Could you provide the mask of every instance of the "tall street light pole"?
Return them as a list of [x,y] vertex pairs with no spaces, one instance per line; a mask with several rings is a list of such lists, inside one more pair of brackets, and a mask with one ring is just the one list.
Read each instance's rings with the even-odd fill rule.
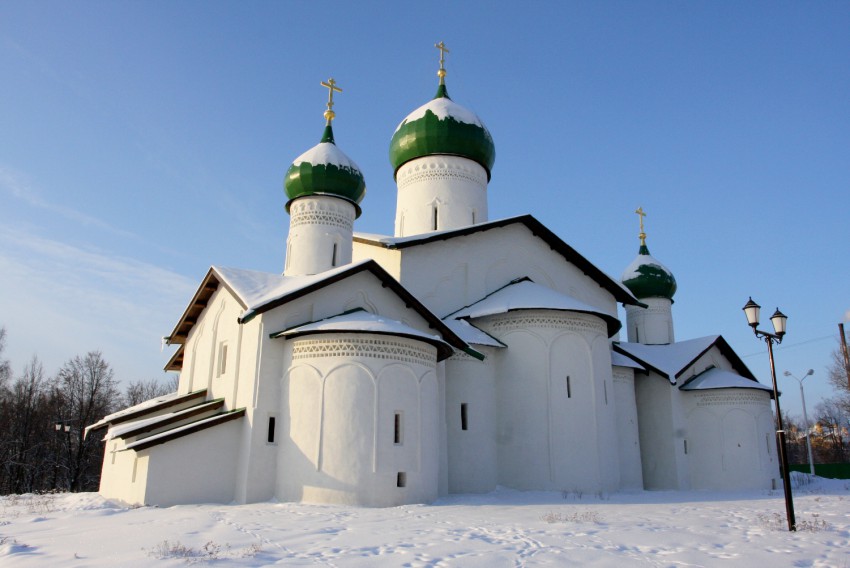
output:
[[787,317],[777,309],[770,319],[776,333],[771,333],[756,329],[759,323],[760,307],[750,297],[747,304],[743,307],[748,323],[757,337],[765,340],[768,350],[774,398],[776,411],[777,429],[777,439],[782,475],[788,527],[788,531],[796,531],[796,525],[787,456],[785,431],[784,431],[774,362],[773,343],[780,344],[786,332]]
[[810,471],[811,475],[815,475],[815,469],[809,435],[810,426],[807,416],[807,412],[803,386],[803,380],[807,377],[813,375],[814,371],[813,369],[809,369],[803,376],[802,378],[798,378],[787,370],[784,372],[784,376],[793,378],[799,382],[805,428],[805,434]]

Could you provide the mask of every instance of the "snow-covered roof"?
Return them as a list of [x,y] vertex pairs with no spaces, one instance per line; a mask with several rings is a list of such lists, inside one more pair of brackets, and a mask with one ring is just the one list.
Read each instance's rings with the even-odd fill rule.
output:
[[463,319],[455,319],[451,316],[443,320],[446,325],[460,337],[469,344],[481,345],[502,348],[506,347],[505,344]]
[[176,411],[137,420],[130,421],[111,426],[102,440],[106,441],[116,438],[122,437],[126,434],[147,427],[156,427],[158,424],[163,426],[171,422],[179,421],[201,413],[214,411],[223,405],[223,399],[218,399],[208,402],[201,402],[200,404]]
[[660,345],[647,345],[636,343],[619,342],[614,344],[614,349],[646,367],[669,379],[671,383],[675,384],[678,377],[694,362],[712,347],[717,347],[738,372],[742,376],[755,380],[755,377],[723,338],[719,334],[695,339]]
[[644,367],[632,359],[622,354],[612,350],[611,355],[612,365],[615,366],[631,368],[641,370],[646,370]]
[[614,296],[615,300],[624,304],[644,306],[623,284],[597,267],[531,215],[523,215],[498,220],[480,223],[457,229],[442,231],[437,231],[405,237],[397,237],[365,233],[354,233],[354,242],[390,249],[400,249],[416,246],[426,245],[433,242],[452,239],[513,225],[523,225],[536,237],[541,239],[552,249]]
[[169,343],[183,343],[212,295],[221,283],[236,297],[244,309],[238,321],[244,323],[261,313],[313,292],[362,272],[369,272],[386,288],[394,293],[425,320],[439,333],[444,341],[453,347],[467,352],[474,356],[480,355],[472,349],[414,296],[374,260],[366,259],[329,270],[315,275],[301,276],[287,276],[256,271],[212,266],[169,337]]
[[452,347],[437,334],[428,334],[399,321],[370,313],[362,309],[357,310],[290,328],[271,334],[271,338],[286,337],[295,337],[305,335],[322,333],[349,332],[370,333],[406,337],[421,340],[437,347],[439,353],[438,360],[442,360],[450,356],[453,352]]
[[86,427],[84,431],[84,438],[90,431],[98,429],[113,423],[126,421],[138,417],[183,403],[193,399],[203,398],[206,394],[206,389],[189,393],[171,393],[150,399],[141,403],[126,408],[106,416],[97,422]]
[[246,409],[242,408],[208,417],[135,441],[127,445],[124,449],[140,451],[205,429],[232,420],[243,417]]
[[329,279],[370,262],[368,259],[313,275],[299,276],[286,276],[279,274],[242,269],[213,266],[212,268],[225,284],[238,298],[246,308],[241,317],[243,320],[251,317],[257,310],[281,297],[291,294],[315,284]]
[[680,390],[689,391],[714,389],[735,388],[755,389],[767,391],[772,393],[772,388],[764,385],[754,380],[745,378],[735,373],[721,369],[716,367],[712,367],[692,378],[679,387]]
[[591,314],[601,318],[606,322],[609,336],[613,335],[621,326],[619,319],[597,308],[566,295],[536,283],[527,278],[523,278],[514,281],[474,303],[451,314],[447,317],[458,319],[463,318],[477,318],[519,310],[540,309],[567,311]]

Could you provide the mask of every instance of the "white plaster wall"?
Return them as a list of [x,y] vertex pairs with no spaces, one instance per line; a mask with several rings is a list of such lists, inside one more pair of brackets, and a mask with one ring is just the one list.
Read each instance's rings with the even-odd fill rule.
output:
[[[231,503],[234,498],[240,432],[245,426],[244,419],[237,419],[138,452],[140,458],[147,457],[146,486],[144,504],[163,506],[191,503]],[[137,470],[137,482],[142,482]]]
[[369,245],[355,241],[353,244],[353,251],[352,262],[358,262],[364,260],[370,259],[374,260],[391,275],[398,280],[400,280],[401,259],[401,252],[398,250]]
[[[114,439],[105,442],[105,453],[102,468],[99,492],[104,498],[120,502],[129,505],[144,504],[146,481],[144,474],[146,470],[146,456],[142,472],[139,471],[138,457],[135,451],[122,451],[126,445],[122,439]],[[134,483],[134,467],[136,476]]]
[[641,461],[641,451],[638,424],[637,408],[635,399],[634,370],[626,367],[613,367],[613,376],[620,467],[620,488],[627,490],[643,489],[643,481]]
[[418,158],[403,165],[396,174],[397,188],[397,205],[395,227],[395,236],[406,236],[465,227],[488,220],[487,195],[487,172],[481,165],[469,159],[457,156],[436,155]]
[[292,276],[317,274],[338,266],[349,264],[352,258],[353,223],[356,215],[355,206],[349,201],[335,197],[318,195],[298,198],[290,204],[290,226],[288,235],[284,275]]
[[702,490],[737,490],[770,489],[779,472],[772,422],[773,418],[769,392],[747,389],[715,389],[703,391],[681,392],[686,411],[688,428],[687,438],[691,488]]
[[529,231],[524,225],[517,224],[444,241],[437,241],[427,244],[402,249],[401,283],[434,312],[442,317],[480,299],[517,278],[527,276],[536,282],[568,295],[617,317],[617,304],[613,296]]
[[594,344],[598,338],[603,343],[601,353],[609,353],[605,340],[605,323],[593,316],[541,310],[525,310],[478,319],[474,322],[509,347],[497,353],[497,386],[499,483],[519,489],[601,491],[616,490],[619,479],[617,449],[614,434],[613,391],[609,391],[609,405],[604,400],[604,381],[610,381],[610,353],[605,358],[607,370],[596,368],[603,363],[595,353]]
[[635,390],[638,416],[639,440],[642,457],[642,473],[645,490],[667,490],[684,489],[680,484],[680,458],[684,460],[684,431],[677,422],[677,414],[674,410],[674,396],[678,388],[670,384],[669,380],[654,373],[646,375],[640,373],[635,376]]
[[[440,421],[435,347],[407,338],[366,334],[326,334],[290,340],[292,364],[283,377],[281,416],[283,425],[278,468],[277,495],[281,500],[349,504],[365,506],[390,506],[433,501],[438,496]],[[395,416],[401,415],[401,439],[395,444]],[[397,487],[398,472],[406,474],[406,487]]]
[[640,300],[649,307],[645,308],[637,306],[625,306],[626,311],[628,342],[647,344],[667,344],[675,342],[672,314],[672,301],[664,298],[645,298]]
[[[496,349],[476,345],[487,356],[483,362],[463,353],[457,353],[446,361],[446,416],[448,467],[448,492],[453,493],[481,493],[495,490],[498,480],[498,456],[496,440],[497,418],[495,375],[495,361]],[[467,430],[462,429],[461,404],[466,404]]]

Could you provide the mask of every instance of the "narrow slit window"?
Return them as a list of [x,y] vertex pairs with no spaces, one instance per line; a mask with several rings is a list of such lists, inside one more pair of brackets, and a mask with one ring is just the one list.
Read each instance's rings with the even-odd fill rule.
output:
[[402,415],[399,411],[394,414],[394,444],[401,445],[403,441],[403,430]]
[[397,487],[402,488],[406,487],[406,472],[398,472],[397,475]]
[[267,439],[267,443],[273,444],[275,442],[276,416],[270,416],[268,420]]
[[474,208],[471,212],[471,223],[474,224],[476,223],[476,212]]
[[635,333],[635,341],[636,343],[640,343],[640,339],[638,327],[636,325],[634,329]]
[[461,430],[468,430],[468,403],[461,403]]
[[566,378],[566,385],[567,397],[571,399],[571,379],[569,375],[567,375]]
[[607,381],[603,381],[604,397],[605,404],[608,405],[608,400],[607,385]]
[[433,230],[438,230],[438,207],[435,205],[433,209]]
[[332,256],[332,267],[338,266],[337,265],[337,259],[338,247],[337,243],[333,243]]
[[226,371],[227,361],[227,343],[221,343],[219,349],[218,368],[217,377],[224,375]]
[[688,453],[688,443],[686,438],[683,442],[684,442],[684,454],[687,455]]

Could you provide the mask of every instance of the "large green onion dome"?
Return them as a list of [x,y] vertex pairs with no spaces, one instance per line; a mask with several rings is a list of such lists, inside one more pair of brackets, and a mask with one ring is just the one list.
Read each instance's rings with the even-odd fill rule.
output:
[[332,126],[327,124],[321,142],[295,159],[285,175],[284,187],[289,200],[285,207],[288,213],[292,201],[301,197],[323,195],[338,197],[352,202],[355,206],[358,218],[361,212],[359,206],[366,192],[364,177],[357,165],[336,146],[333,137]]
[[622,283],[639,299],[652,298],[664,298],[672,300],[677,288],[677,283],[671,271],[651,255],[644,241],[640,247],[638,255],[635,259],[626,269],[621,278]]
[[478,116],[450,99],[444,84],[440,84],[435,98],[411,113],[397,127],[390,144],[390,160],[395,172],[405,163],[417,158],[430,155],[453,155],[468,158],[480,164],[487,172],[488,180],[495,160],[495,147],[491,135]]

